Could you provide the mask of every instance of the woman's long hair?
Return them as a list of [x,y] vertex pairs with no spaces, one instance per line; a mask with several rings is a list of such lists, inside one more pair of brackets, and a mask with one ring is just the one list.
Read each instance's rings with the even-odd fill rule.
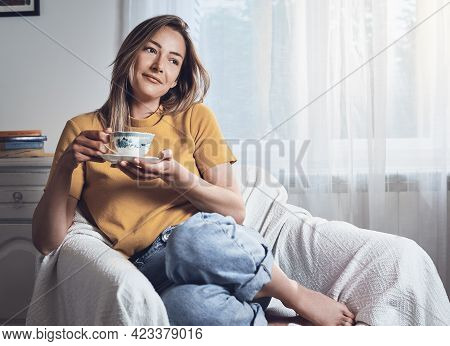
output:
[[186,52],[177,81],[177,85],[169,90],[166,94],[161,97],[160,104],[163,114],[174,114],[185,111],[191,107],[194,103],[203,101],[209,87],[209,75],[201,63],[188,32],[189,26],[180,18],[173,15],[162,15],[145,20],[134,28],[124,40],[114,61],[109,96],[104,105],[96,111],[104,127],[111,127],[113,131],[123,131],[130,127],[130,108],[133,95],[131,87],[130,78],[133,72],[137,54],[157,31],[166,26],[171,28],[183,36],[186,47]]

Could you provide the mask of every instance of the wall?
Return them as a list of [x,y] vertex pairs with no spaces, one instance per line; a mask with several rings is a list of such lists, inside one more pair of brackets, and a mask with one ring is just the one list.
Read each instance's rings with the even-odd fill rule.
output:
[[108,95],[111,70],[108,66],[113,60],[118,48],[122,27],[121,16],[122,0],[45,0],[41,2],[41,15],[26,17],[0,17],[0,130],[41,129],[48,138],[45,151],[54,151],[61,132],[66,121],[75,115],[92,110],[101,106]]

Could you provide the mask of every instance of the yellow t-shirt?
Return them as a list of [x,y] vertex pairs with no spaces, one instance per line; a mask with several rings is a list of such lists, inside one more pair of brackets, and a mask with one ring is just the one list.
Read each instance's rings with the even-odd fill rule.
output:
[[[190,202],[158,178],[150,181],[133,180],[117,168],[113,168],[109,162],[101,163],[88,161],[78,166],[73,172],[70,190],[70,195],[79,200],[79,205],[93,223],[111,240],[114,248],[129,256],[151,244],[163,230],[169,226],[177,224],[187,219],[198,211]],[[174,159],[193,173],[200,176],[208,168],[227,162],[234,163],[236,159],[225,141],[213,112],[203,104],[197,103],[185,112],[174,115],[154,114],[144,119],[131,118],[131,131],[147,132],[155,134],[151,147],[147,155],[156,156],[162,149],[169,148],[173,151]],[[71,142],[84,130],[103,130],[101,123],[96,113],[86,113],[70,119],[66,124],[57,146],[50,175],[54,172],[56,162]]]

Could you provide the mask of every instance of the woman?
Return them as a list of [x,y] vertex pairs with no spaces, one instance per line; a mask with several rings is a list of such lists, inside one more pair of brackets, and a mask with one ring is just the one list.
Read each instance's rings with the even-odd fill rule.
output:
[[[304,287],[289,279],[273,261],[272,253],[258,233],[241,225],[245,216],[244,204],[231,168],[236,159],[225,143],[214,114],[201,103],[209,85],[209,79],[197,56],[184,22],[179,17],[167,15],[149,19],[138,25],[124,41],[115,60],[109,98],[99,110],[78,116],[68,121],[60,138],[46,189],[33,217],[33,243],[42,254],[48,254],[61,244],[72,222],[76,207],[111,240],[115,249],[124,253],[151,282],[164,301],[171,323],[175,325],[267,325],[264,313],[268,297],[276,297],[303,317],[318,325],[354,325],[354,316],[345,305]],[[160,155],[159,163],[148,164],[138,159],[112,166],[101,158],[111,132],[122,130],[149,132],[156,134],[149,155]]]

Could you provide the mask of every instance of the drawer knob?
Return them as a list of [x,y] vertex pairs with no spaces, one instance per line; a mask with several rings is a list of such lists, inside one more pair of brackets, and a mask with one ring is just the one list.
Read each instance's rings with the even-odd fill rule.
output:
[[13,194],[13,198],[15,202],[21,202],[23,198],[23,196],[21,192],[14,192]]

